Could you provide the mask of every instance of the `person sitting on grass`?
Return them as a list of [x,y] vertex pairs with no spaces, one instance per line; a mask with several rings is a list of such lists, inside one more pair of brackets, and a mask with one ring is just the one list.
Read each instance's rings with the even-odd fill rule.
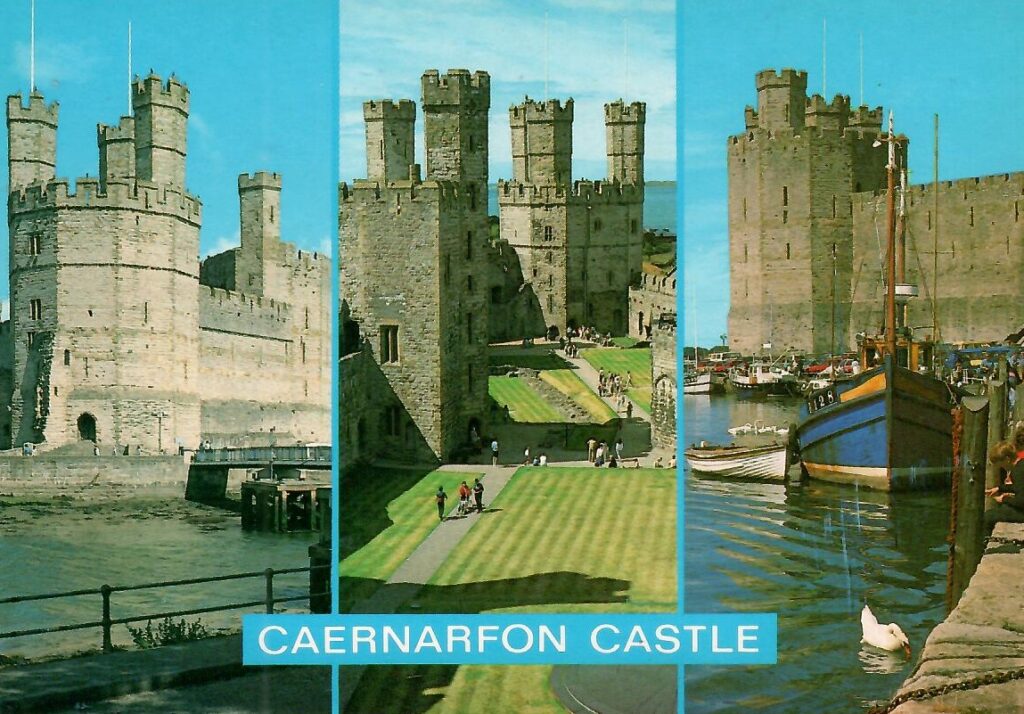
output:
[[984,516],[985,530],[989,535],[997,522],[1024,523],[1024,461],[1019,457],[1013,442],[1002,441],[994,445],[989,452],[989,462],[1007,472],[1007,476],[995,486],[986,490],[986,495],[995,501],[996,505],[986,510]]

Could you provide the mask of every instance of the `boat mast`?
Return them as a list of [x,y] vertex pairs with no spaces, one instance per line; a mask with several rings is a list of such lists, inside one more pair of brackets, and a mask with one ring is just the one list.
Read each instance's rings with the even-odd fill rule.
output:
[[895,299],[896,258],[895,243],[895,191],[896,169],[896,142],[893,129],[894,119],[890,110],[887,140],[888,148],[887,181],[887,244],[888,256],[887,279],[886,312],[886,351],[895,361],[896,357],[896,322]]

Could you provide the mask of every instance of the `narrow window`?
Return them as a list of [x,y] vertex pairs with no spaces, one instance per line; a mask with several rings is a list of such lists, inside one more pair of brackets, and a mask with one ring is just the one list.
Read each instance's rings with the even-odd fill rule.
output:
[[450,284],[451,270],[451,256],[446,254],[445,260],[444,275],[443,279],[446,286]]
[[301,348],[301,361],[303,364],[306,363],[306,346],[304,341],[300,342]]
[[784,224],[788,223],[788,211],[784,210],[782,214],[782,221]]
[[553,251],[549,250],[547,253],[547,263],[552,265],[553,261]]
[[397,363],[399,360],[399,346],[398,325],[381,325],[380,342],[381,363]]
[[476,210],[477,206],[477,194],[475,185],[471,184],[469,187],[470,210]]
[[931,231],[932,227],[932,219],[931,210],[927,211],[927,230]]
[[837,218],[837,199],[835,193],[832,196],[832,218]]
[[30,255],[35,256],[39,255],[41,252],[41,236],[38,234],[32,234],[30,237]]
[[148,324],[148,302],[144,302],[144,324]]
[[549,226],[545,226],[544,231],[544,240],[549,241],[553,240],[553,227]]
[[30,330],[27,334],[27,343],[28,347],[32,347],[34,345],[36,332]]
[[748,262],[748,248],[746,244],[744,246],[744,262]]
[[89,362],[88,357],[84,357],[86,358],[83,358],[84,370],[85,376],[88,377],[89,375]]
[[791,247],[790,243],[786,243],[786,256],[787,260],[792,258],[791,257]]
[[636,234],[638,231],[638,222],[636,219],[632,219],[630,223],[631,231],[632,234]]
[[971,206],[969,212],[969,225],[974,228],[974,210],[973,206]]
[[784,105],[784,120],[787,122],[791,121],[790,120],[790,106],[788,103]]
[[548,280],[549,288],[553,288],[553,275],[549,274]]
[[553,311],[554,309],[554,302],[553,297],[552,295],[548,295],[547,300],[547,308],[549,313]]
[[602,226],[602,223],[600,219],[595,219],[594,224],[594,230],[596,231],[600,231]]
[[783,192],[782,205],[784,206],[788,206],[788,186],[783,186]]
[[533,268],[532,271],[532,276],[535,280],[538,276],[538,270],[537,268]]
[[467,231],[466,242],[466,259],[472,259],[472,255],[473,251],[472,248],[473,238],[472,231]]
[[746,220],[747,218],[747,201],[746,197],[744,197],[742,203],[742,207],[743,219]]
[[468,274],[467,279],[467,289],[470,293],[474,290],[474,285],[473,276]]
[[42,315],[42,305],[40,299],[32,299],[30,302],[30,320],[37,320],[41,319]]
[[467,343],[473,343],[473,320],[472,313],[466,313],[465,317],[466,327],[466,331]]
[[1015,222],[1019,222],[1019,201],[1015,201],[1014,204],[1014,218]]
[[474,376],[474,369],[472,364],[468,365],[467,380],[467,384],[468,390],[471,394],[474,390],[475,383]]
[[64,356],[63,361],[65,366],[70,366],[71,360],[71,355],[70,350],[66,349],[64,351]]
[[275,219],[275,210],[274,206],[270,206],[269,211],[269,218],[271,223],[273,223]]
[[384,158],[384,140],[380,140],[379,145],[379,158],[382,159]]
[[305,329],[309,330],[309,308],[307,307],[305,308],[304,319]]

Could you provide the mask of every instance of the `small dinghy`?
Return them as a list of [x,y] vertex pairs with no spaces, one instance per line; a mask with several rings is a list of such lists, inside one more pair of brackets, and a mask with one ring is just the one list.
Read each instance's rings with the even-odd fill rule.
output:
[[758,446],[714,445],[702,443],[685,450],[684,454],[688,464],[693,471],[708,474],[733,477],[760,478],[781,480],[785,478],[788,466],[788,450],[786,444],[771,444]]

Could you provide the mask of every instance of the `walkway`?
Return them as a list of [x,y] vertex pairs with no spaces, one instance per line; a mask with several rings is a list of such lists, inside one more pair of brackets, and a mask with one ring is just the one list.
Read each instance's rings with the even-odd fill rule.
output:
[[988,714],[1016,714],[1024,710],[1024,612],[1020,597],[1020,581],[1024,566],[1024,524],[998,523],[987,545],[984,556],[957,606],[929,635],[913,673],[903,684],[893,701],[903,702],[891,710],[895,714],[918,714],[948,712],[984,712]]
[[[594,391],[595,395],[599,394],[600,373],[589,362],[582,358],[570,358],[562,354],[559,355],[575,366],[577,375]],[[648,422],[652,419],[650,415],[633,400],[626,396],[626,400],[633,404],[633,416]],[[616,401],[609,397],[600,397],[610,408],[618,414]]]

